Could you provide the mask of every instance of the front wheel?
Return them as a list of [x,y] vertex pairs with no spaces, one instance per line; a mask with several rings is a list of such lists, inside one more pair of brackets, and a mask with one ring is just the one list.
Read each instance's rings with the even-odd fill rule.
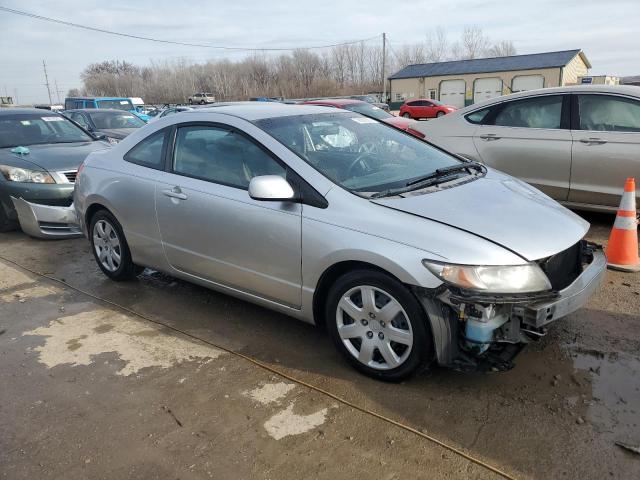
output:
[[439,118],[445,115],[445,112],[439,111],[441,112],[437,112],[436,117],[437,118]]
[[205,105],[206,101],[205,103],[205,100],[201,100],[200,103],[200,105]]
[[326,323],[337,347],[351,365],[364,374],[384,381],[399,381],[410,376],[426,365],[432,357],[432,336],[427,324],[427,318],[417,299],[402,283],[383,273],[372,270],[359,270],[347,274],[339,278],[329,291],[326,314]]
[[105,210],[101,210],[95,214],[91,220],[90,229],[90,239],[95,260],[105,275],[116,281],[122,281],[132,279],[141,273],[143,268],[133,263],[130,251],[121,226],[112,214]]
[[411,116],[410,113],[406,112],[401,115],[405,118],[409,118],[410,120]]

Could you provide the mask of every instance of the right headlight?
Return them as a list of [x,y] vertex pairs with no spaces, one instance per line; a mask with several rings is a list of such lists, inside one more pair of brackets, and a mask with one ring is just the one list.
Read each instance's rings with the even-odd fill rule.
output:
[[494,293],[527,293],[544,291],[552,288],[550,281],[537,264],[510,265],[506,266],[480,266],[449,264],[427,260],[423,260],[423,265],[431,272],[444,282],[464,289]]
[[6,180],[13,182],[28,183],[32,183],[51,184],[56,183],[52,176],[47,171],[35,170],[5,165],[0,165],[0,171]]

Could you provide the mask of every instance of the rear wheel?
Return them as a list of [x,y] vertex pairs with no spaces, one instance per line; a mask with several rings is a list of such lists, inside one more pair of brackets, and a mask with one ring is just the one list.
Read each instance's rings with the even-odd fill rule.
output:
[[100,210],[92,217],[90,227],[90,239],[94,256],[98,265],[105,275],[114,280],[121,281],[132,279],[141,273],[143,268],[133,263],[128,245],[121,226],[112,214],[105,210]]
[[371,377],[388,381],[399,381],[413,374],[419,369],[427,365],[432,356],[432,337],[426,322],[426,315],[415,297],[402,283],[383,273],[373,270],[359,270],[340,277],[329,291],[326,314],[326,323],[338,349],[357,370]]
[[406,112],[401,115],[405,118],[411,118],[411,117],[410,113]]
[[206,101],[205,103],[205,100],[201,100],[200,103],[201,105],[205,105]]

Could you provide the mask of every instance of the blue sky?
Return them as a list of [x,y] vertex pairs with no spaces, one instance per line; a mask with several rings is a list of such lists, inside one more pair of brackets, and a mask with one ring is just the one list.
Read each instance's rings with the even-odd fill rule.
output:
[[[386,32],[393,47],[423,41],[429,29],[441,26],[447,31],[450,41],[456,40],[465,25],[479,25],[492,40],[513,40],[519,54],[582,48],[593,65],[590,74],[640,75],[640,0],[559,0],[426,0],[309,1],[303,0],[263,1],[174,1],[164,0],[94,1],[0,0],[0,5],[94,27],[177,41],[249,47],[279,47],[319,45],[370,37]],[[79,74],[88,63],[111,59],[125,60],[138,64],[147,64],[153,60],[184,57],[201,62],[211,58],[236,58],[244,54],[200,48],[165,45],[91,32],[0,12],[0,95],[17,96],[21,103],[46,102],[47,98],[42,69],[42,59],[46,60],[51,83],[57,80],[61,98],[71,88],[81,86]]]

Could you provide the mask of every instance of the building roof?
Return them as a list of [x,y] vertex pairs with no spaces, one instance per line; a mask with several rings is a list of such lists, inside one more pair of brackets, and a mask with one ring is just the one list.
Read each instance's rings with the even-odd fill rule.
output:
[[580,49],[562,51],[501,57],[484,58],[408,65],[388,78],[393,79],[470,74],[498,72],[563,67],[567,65],[576,55],[580,55],[587,67],[591,69],[591,65],[584,54]]

